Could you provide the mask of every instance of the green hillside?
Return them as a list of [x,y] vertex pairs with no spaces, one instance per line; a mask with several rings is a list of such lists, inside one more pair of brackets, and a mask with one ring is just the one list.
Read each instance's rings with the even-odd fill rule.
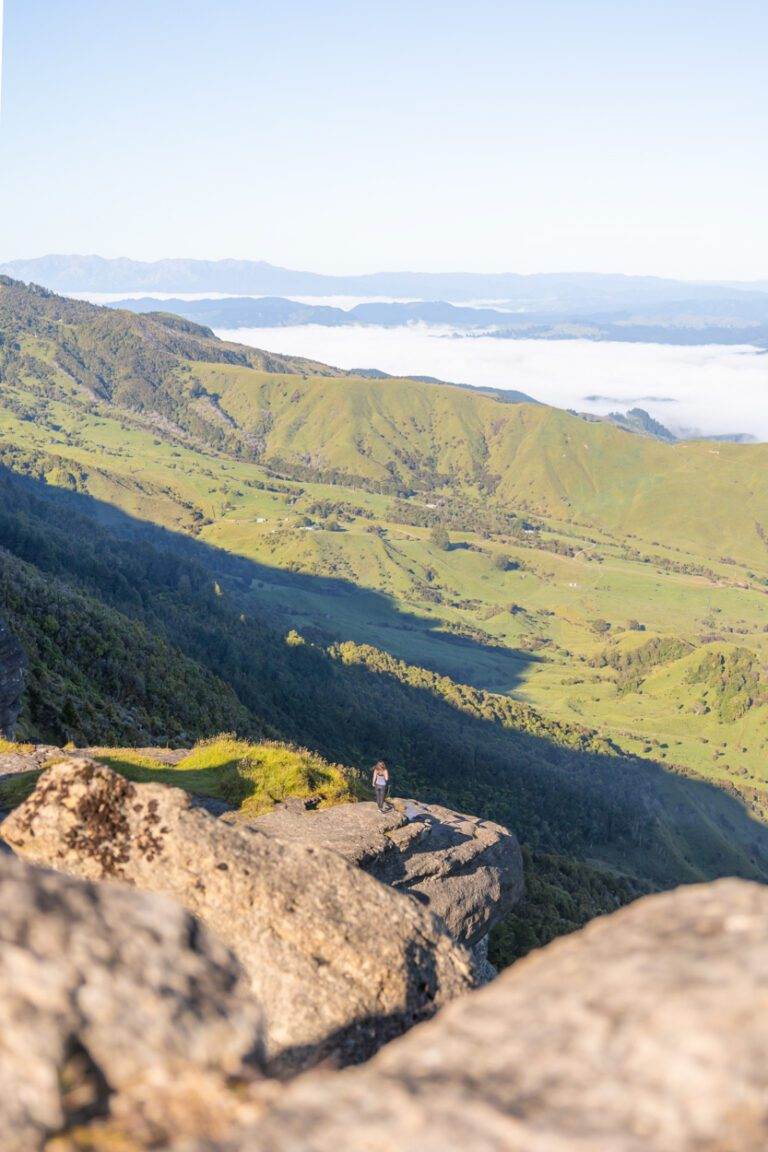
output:
[[505,821],[522,836],[537,897],[502,947],[523,948],[529,929],[540,940],[642,889],[731,872],[768,878],[768,769],[768,544],[768,445],[667,445],[538,405],[508,403],[452,386],[359,378],[319,365],[222,343],[205,330],[178,319],[108,311],[0,280],[0,608],[31,654],[31,672],[20,734],[28,738],[101,745],[191,742],[219,731],[300,745],[355,773],[382,755],[393,765],[399,789]]
[[0,277],[0,331],[3,335],[2,370],[5,385],[78,405],[106,402],[111,409],[130,412],[166,435],[179,435],[312,480],[353,481],[356,487],[382,491],[482,498],[498,506],[600,528],[650,542],[661,539],[674,548],[765,565],[768,560],[768,446],[686,441],[672,445],[631,434],[609,424],[588,422],[544,405],[512,404],[462,388],[407,380],[361,378],[305,360],[271,354],[217,340],[209,330],[176,317],[159,314],[139,316],[70,300]]
[[320,476],[336,472],[362,480],[366,486],[388,485],[455,496],[459,492],[542,516],[552,516],[699,549],[764,562],[768,554],[759,526],[768,527],[768,445],[749,446],[703,442],[671,445],[628,433],[607,424],[590,423],[544,405],[510,404],[451,386],[437,387],[408,380],[329,379],[312,376],[298,381],[287,376],[254,373],[238,366],[206,364],[192,369],[208,391],[218,395],[220,409],[259,444],[260,458],[268,464],[311,470]]

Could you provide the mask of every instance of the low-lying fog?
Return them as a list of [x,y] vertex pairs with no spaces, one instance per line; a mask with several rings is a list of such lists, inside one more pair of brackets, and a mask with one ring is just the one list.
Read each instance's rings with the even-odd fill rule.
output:
[[333,328],[310,326],[217,331],[218,336],[275,352],[305,356],[343,368],[377,368],[392,374],[430,375],[449,381],[519,390],[552,405],[600,414],[640,406],[677,434],[747,433],[761,440],[768,440],[768,356],[749,346],[677,346],[585,341],[498,340],[491,337],[473,338],[444,329],[421,325],[396,328],[369,327]]

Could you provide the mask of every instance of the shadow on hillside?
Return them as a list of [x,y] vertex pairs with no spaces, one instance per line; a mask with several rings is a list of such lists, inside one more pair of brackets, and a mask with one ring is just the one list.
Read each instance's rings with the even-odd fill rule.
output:
[[[441,630],[441,619],[402,610],[387,594],[357,585],[348,579],[300,573],[274,567],[226,551],[202,540],[134,517],[115,506],[85,494],[52,487],[26,477],[22,481],[30,491],[67,515],[83,516],[98,523],[107,532],[124,540],[137,541],[168,551],[204,568],[221,584],[240,610],[252,611],[257,607],[271,615],[273,625],[287,631],[294,625],[315,642],[330,643],[349,640],[384,648],[396,657],[485,690],[511,692],[521,684],[526,666],[542,659],[532,653],[484,643],[476,637]],[[16,475],[0,464],[0,481]]]
[[[587,730],[546,722],[525,707],[400,666],[385,654],[344,645],[330,654],[323,645],[287,643],[280,619],[253,616],[253,581],[280,587],[288,595],[330,587],[335,595],[361,598],[394,625],[425,623],[398,612],[385,595],[353,589],[347,582],[285,573],[230,555],[207,544],[134,519],[86,495],[63,492],[0,467],[0,542],[9,552],[143,625],[227,683],[254,718],[252,731],[311,746],[329,758],[367,770],[373,760],[383,756],[394,770],[394,794],[415,796],[507,824],[530,846],[602,863],[660,886],[733,873],[768,881],[768,829],[748,812],[739,796],[649,761],[615,755]],[[101,676],[108,685],[109,665],[89,663],[76,641],[64,655],[84,675]],[[144,745],[164,740],[163,731],[142,733]],[[463,641],[474,658],[486,655],[470,641]],[[61,739],[62,732],[49,732],[46,738]],[[190,738],[212,733],[190,730]]]

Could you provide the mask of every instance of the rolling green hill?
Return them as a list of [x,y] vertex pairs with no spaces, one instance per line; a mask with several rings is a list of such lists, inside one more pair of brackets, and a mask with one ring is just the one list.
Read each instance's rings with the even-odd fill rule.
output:
[[[539,940],[643,888],[731,872],[768,879],[768,690],[768,445],[663,444],[540,405],[514,404],[447,385],[361,377],[224,343],[186,320],[99,309],[0,279],[0,610],[23,639],[32,659],[22,736],[90,744],[186,742],[224,730],[300,744],[355,771],[381,755],[393,763],[399,788],[508,822],[521,836],[540,887],[525,921]],[[512,948],[521,948],[528,928],[517,923]]]
[[483,498],[497,505],[577,522],[691,550],[765,564],[768,559],[768,446],[688,442],[670,445],[628,433],[607,424],[588,422],[544,405],[511,404],[458,387],[406,380],[361,378],[305,360],[274,355],[217,340],[208,330],[170,315],[139,316],[72,301],[0,277],[0,321],[4,382],[72,403],[106,402],[112,409],[132,412],[164,433],[185,435],[202,443],[304,477],[350,482],[367,489]]

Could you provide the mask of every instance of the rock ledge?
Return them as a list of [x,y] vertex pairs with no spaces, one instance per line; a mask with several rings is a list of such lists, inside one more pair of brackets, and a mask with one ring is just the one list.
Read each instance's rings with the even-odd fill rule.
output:
[[[335,851],[382,882],[411,895],[440,916],[454,937],[470,947],[479,943],[498,920],[519,900],[523,893],[522,855],[516,838],[503,826],[472,816],[460,814],[440,806],[399,799],[382,815],[373,803],[344,804],[320,810],[306,810],[303,806],[287,804],[249,822],[248,826],[293,842],[317,845]],[[236,823],[236,815],[224,817]]]

